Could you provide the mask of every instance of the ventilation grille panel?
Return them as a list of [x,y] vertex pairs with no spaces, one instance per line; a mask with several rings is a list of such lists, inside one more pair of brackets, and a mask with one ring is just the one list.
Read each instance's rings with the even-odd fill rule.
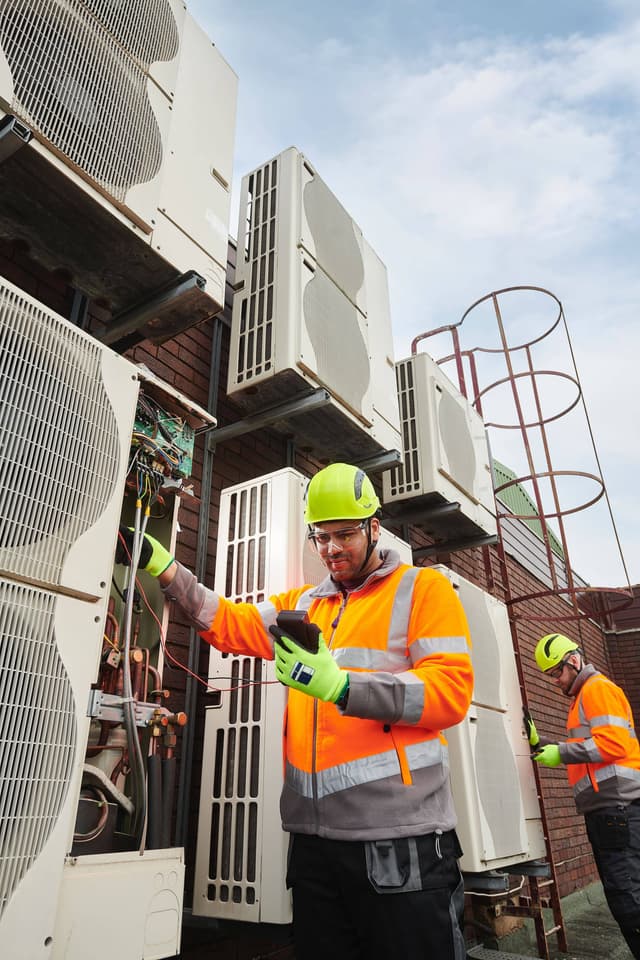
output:
[[410,359],[396,364],[396,378],[400,416],[403,462],[389,472],[391,495],[396,496],[411,492],[420,492],[422,481],[420,467],[420,440],[418,434],[416,391],[413,363]]
[[278,163],[276,158],[249,176],[245,252],[245,263],[250,265],[249,287],[242,292],[237,359],[237,379],[240,384],[271,370],[273,361],[273,325],[275,262],[277,254],[276,245],[276,215],[278,196]]
[[[220,688],[216,705],[206,710],[204,758],[194,885],[194,914],[255,922],[290,923],[290,898],[285,885],[287,838],[282,829],[277,805],[282,787],[282,726],[287,690],[276,679],[272,661],[226,654],[212,648],[209,667],[210,684]],[[221,493],[215,588],[233,601],[260,603],[274,594],[303,583],[303,569],[313,583],[313,570],[305,570],[303,504],[307,478],[291,468],[283,469],[225,489]]]
[[0,703],[2,710],[0,729],[0,903],[0,917],[21,880],[43,849],[59,817],[67,795],[76,746],[76,710],[72,688],[56,645],[53,626],[55,599],[53,595],[0,580]]
[[158,122],[148,99],[146,72],[77,0],[9,0],[0,8],[0,45],[8,62],[13,80],[14,92],[11,110],[116,200],[124,201],[129,187],[150,181],[159,171],[162,160],[162,140]]
[[45,585],[59,584],[64,561],[72,544],[101,516],[118,483],[120,459],[118,425],[101,377],[101,354],[103,347],[8,286],[0,286],[0,514],[0,569]]
[[170,61],[177,55],[179,47],[179,38],[177,24],[168,0],[138,0],[134,3],[129,0],[84,0],[83,4],[126,50],[133,57],[147,68],[156,61]]
[[[255,905],[257,894],[256,889],[259,831],[258,827],[260,774],[264,704],[262,681],[266,666],[261,659],[226,655],[212,650],[212,674],[217,675],[216,683],[231,691],[223,693],[225,722],[216,732],[211,812],[208,899],[225,903]],[[269,483],[258,483],[228,494],[228,510],[225,596],[237,602],[258,603],[265,599],[267,534],[271,489]]]
[[223,694],[228,700],[227,722],[215,732],[214,771],[210,811],[211,820],[208,871],[207,900],[228,903],[254,905],[257,900],[257,887],[259,855],[260,778],[263,701],[261,684],[263,671],[262,661],[252,658],[226,657],[226,679],[220,679],[221,686],[232,688],[232,692]]
[[229,494],[229,517],[227,533],[227,550],[226,577],[224,595],[235,602],[242,601],[256,604],[265,598],[267,536],[270,488],[266,482]]

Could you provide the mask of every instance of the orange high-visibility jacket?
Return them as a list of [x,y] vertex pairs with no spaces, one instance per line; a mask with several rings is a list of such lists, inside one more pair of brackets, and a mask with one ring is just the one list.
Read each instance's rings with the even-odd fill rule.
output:
[[456,821],[449,785],[447,744],[442,730],[460,722],[468,711],[473,685],[469,631],[463,608],[448,579],[438,571],[401,564],[395,551],[380,551],[384,563],[359,587],[345,594],[328,576],[321,585],[290,590],[257,605],[232,603],[221,598],[214,619],[204,627],[211,594],[182,567],[167,592],[178,601],[200,629],[202,638],[224,651],[273,659],[273,639],[267,630],[281,609],[305,610],[321,630],[340,668],[349,671],[350,690],[345,710],[290,689],[284,735],[285,780],[280,804],[284,830],[340,839],[378,839],[416,835],[454,828]]
[[567,765],[567,773],[578,811],[583,813],[640,798],[640,750],[629,703],[622,689],[590,665],[586,665],[580,673],[571,692],[574,696],[567,719],[567,742],[559,744],[561,760]]

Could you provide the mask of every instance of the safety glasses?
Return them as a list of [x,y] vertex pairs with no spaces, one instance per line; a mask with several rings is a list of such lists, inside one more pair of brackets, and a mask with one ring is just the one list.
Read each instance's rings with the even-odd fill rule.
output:
[[354,526],[337,530],[330,533],[323,531],[313,530],[308,534],[308,538],[315,546],[319,550],[326,550],[332,542],[339,549],[348,546],[359,533],[366,528],[367,521],[364,520]]
[[553,679],[558,679],[562,674],[567,663],[567,660],[563,660],[558,666],[546,672],[546,675]]

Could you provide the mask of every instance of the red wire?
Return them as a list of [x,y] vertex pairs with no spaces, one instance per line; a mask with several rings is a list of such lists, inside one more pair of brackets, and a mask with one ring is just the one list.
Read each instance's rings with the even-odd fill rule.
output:
[[[200,683],[208,690],[214,692],[232,692],[246,687],[277,684],[279,680],[263,681],[250,681],[226,688],[214,686],[192,671],[183,663],[172,655],[169,650],[162,626],[157,616],[151,606],[137,576],[134,581],[140,592],[148,610],[158,626],[160,643],[164,653],[168,660]],[[118,536],[123,545],[130,562],[131,556],[122,533],[118,530]]]

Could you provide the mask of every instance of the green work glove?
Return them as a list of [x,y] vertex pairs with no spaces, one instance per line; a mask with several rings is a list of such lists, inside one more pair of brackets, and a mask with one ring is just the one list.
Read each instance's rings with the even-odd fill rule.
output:
[[318,653],[313,653],[298,644],[276,626],[270,626],[270,631],[275,638],[275,669],[278,680],[285,685],[327,702],[335,703],[344,692],[348,684],[348,673],[340,669],[327,647],[322,634],[318,630]]
[[534,721],[528,709],[523,708],[523,720],[525,731],[526,731],[529,743],[532,748],[538,747],[540,740]]
[[562,763],[558,744],[548,744],[540,749],[533,758],[535,761],[540,763],[547,767],[553,768],[558,766]]
[[[145,533],[143,539],[139,563],[139,568],[148,571],[152,576],[157,577],[162,573],[174,562],[174,558],[159,541]],[[134,532],[132,528],[120,525],[115,557],[116,562],[121,564],[130,565],[133,543]]]

